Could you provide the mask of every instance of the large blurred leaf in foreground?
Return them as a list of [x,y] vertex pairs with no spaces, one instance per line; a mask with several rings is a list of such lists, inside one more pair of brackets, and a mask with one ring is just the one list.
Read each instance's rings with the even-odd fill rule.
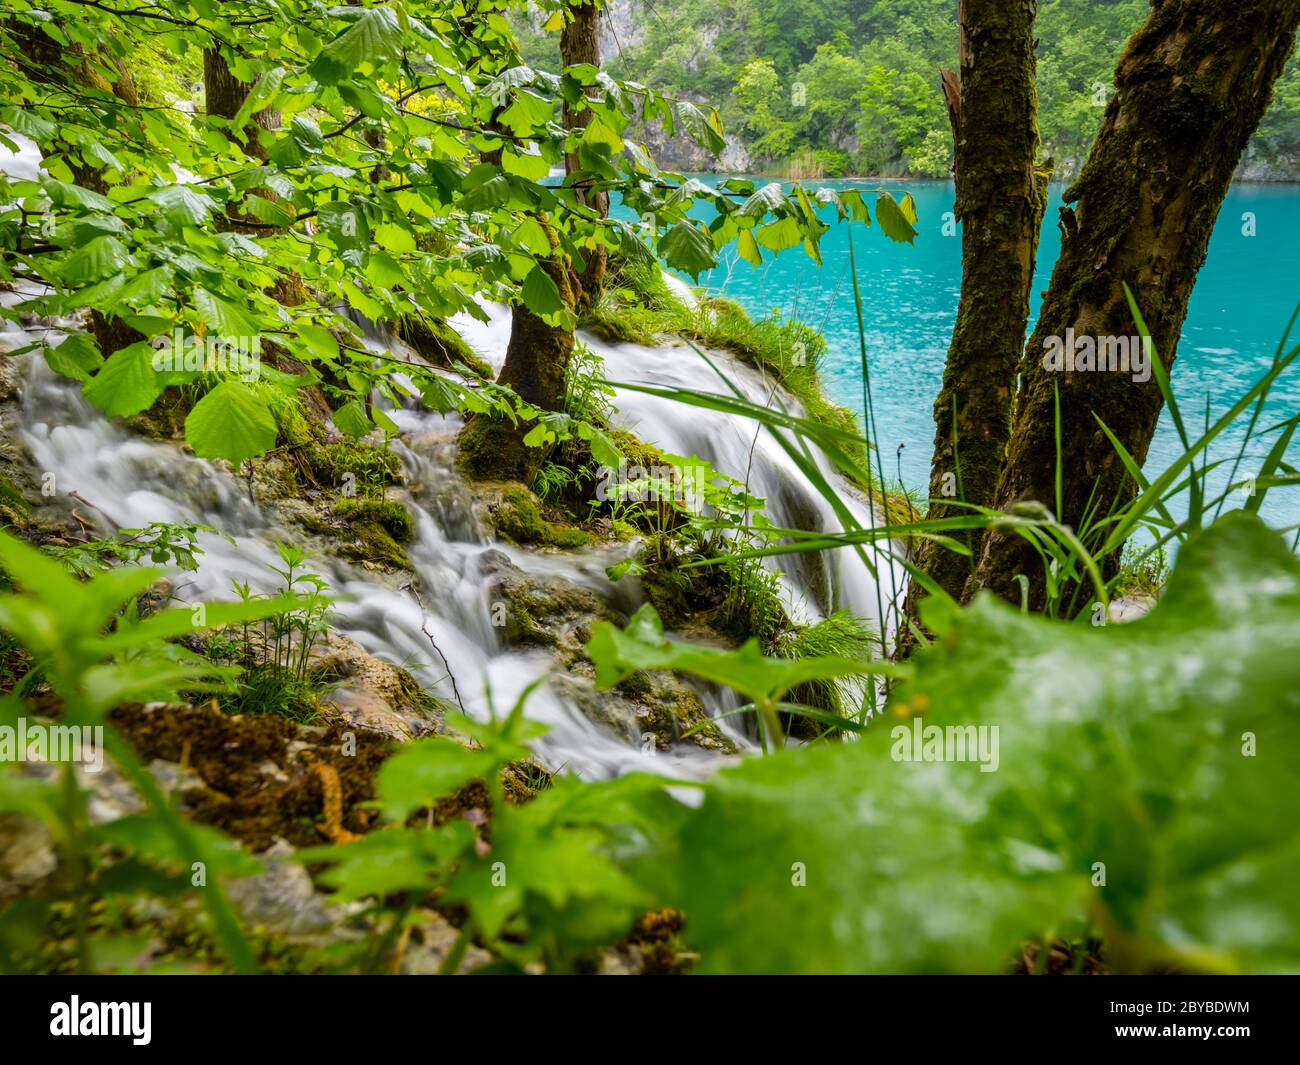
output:
[[[1021,936],[1050,934],[1087,916],[1104,932],[1115,968],[1300,969],[1300,658],[1300,565],[1280,538],[1252,516],[1233,513],[1184,549],[1164,599],[1146,618],[1123,626],[1070,625],[1022,615],[992,598],[933,619],[941,635],[890,703],[890,713],[854,744],[796,751],[747,762],[721,773],[683,831],[680,874],[688,937],[708,971],[998,971],[1006,968]],[[998,726],[998,770],[984,773],[978,763],[894,761],[892,732],[915,715],[927,725]]]

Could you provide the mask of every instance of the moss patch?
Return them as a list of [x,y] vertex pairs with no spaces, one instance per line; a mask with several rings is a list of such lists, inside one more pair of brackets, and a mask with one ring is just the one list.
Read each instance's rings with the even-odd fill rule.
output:
[[30,522],[29,513],[31,506],[17,486],[4,472],[0,470],[0,527],[20,531],[27,528]]
[[344,556],[386,567],[410,570],[411,564],[403,546],[409,544],[414,534],[414,523],[405,505],[398,501],[357,498],[346,498],[338,501],[333,508],[334,515],[345,523],[353,539],[341,545],[338,552]]
[[315,446],[305,451],[305,457],[314,477],[322,487],[341,489],[352,483],[357,493],[363,496],[382,496],[385,487],[399,482],[402,470],[401,462],[396,454],[387,448],[370,445],[349,437],[338,441]]
[[456,363],[460,363],[481,377],[491,379],[496,377],[492,367],[466,344],[456,331],[442,321],[414,315],[402,317],[398,325],[398,336],[415,350],[423,359],[434,365],[454,369]]
[[167,441],[183,439],[185,420],[198,395],[189,389],[183,389],[168,385],[149,408],[124,420],[125,426],[132,432],[150,439]]
[[492,522],[499,535],[517,545],[543,545],[564,548],[584,547],[593,541],[591,535],[582,529],[549,520],[543,515],[542,504],[532,492],[521,484],[507,484],[502,487],[495,501],[489,502],[488,509]]

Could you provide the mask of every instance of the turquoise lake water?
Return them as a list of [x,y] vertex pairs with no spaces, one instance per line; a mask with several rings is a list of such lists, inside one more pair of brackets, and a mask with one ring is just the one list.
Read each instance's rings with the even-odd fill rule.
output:
[[[960,235],[944,235],[945,213],[953,210],[953,187],[949,181],[893,182],[846,180],[817,183],[837,187],[912,193],[917,203],[919,235],[912,247],[887,240],[878,227],[852,226],[865,316],[876,425],[886,476],[925,494],[933,436],[932,404],[937,394],[958,300],[961,270]],[[1212,420],[1224,412],[1267,371],[1300,294],[1300,185],[1235,185],[1224,202],[1205,263],[1197,279],[1173,370],[1174,391],[1193,439],[1200,434],[1208,395]],[[722,266],[701,277],[699,283],[740,303],[753,316],[775,311],[803,318],[823,331],[830,347],[823,367],[827,390],[836,401],[860,413],[862,396],[857,327],[852,297],[847,224],[833,224],[820,243],[824,264],[820,269],[797,247],[753,267],[728,248]],[[1042,232],[1029,329],[1061,246],[1057,220],[1063,186],[1054,186]],[[1300,411],[1300,368],[1290,369],[1274,386],[1260,429]],[[1264,506],[1271,525],[1300,524],[1300,488],[1273,489]],[[1146,464],[1148,476],[1161,471],[1182,451],[1166,410]],[[1247,415],[1213,447],[1211,459],[1234,455],[1245,433]],[[1243,465],[1244,474],[1252,473],[1274,438],[1256,438],[1247,453],[1257,460]],[[1254,236],[1245,235],[1249,214],[1254,216]],[[1290,461],[1300,467],[1300,448]]]

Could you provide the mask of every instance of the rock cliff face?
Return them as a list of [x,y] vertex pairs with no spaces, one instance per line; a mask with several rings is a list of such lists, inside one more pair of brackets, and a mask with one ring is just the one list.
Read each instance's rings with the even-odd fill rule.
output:
[[1300,181],[1300,150],[1270,154],[1265,151],[1255,142],[1248,146],[1247,151],[1234,176],[1236,181],[1257,182],[1293,182]]
[[711,172],[739,174],[755,172],[760,166],[751,156],[746,146],[732,135],[728,135],[728,142],[720,157],[715,157],[679,129],[672,137],[665,136],[661,127],[656,125],[649,128],[643,127],[638,135],[658,165],[667,170],[690,173]]

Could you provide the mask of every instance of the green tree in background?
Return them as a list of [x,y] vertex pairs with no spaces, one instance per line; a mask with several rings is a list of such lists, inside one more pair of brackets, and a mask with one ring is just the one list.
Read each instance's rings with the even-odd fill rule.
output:
[[[608,69],[616,76],[656,86],[667,94],[716,103],[748,152],[754,171],[818,173],[931,177],[947,176],[952,162],[951,138],[939,88],[939,70],[956,68],[956,4],[950,0],[831,0],[813,5],[794,0],[632,0],[610,50]],[[1058,177],[1077,175],[1099,126],[1113,86],[1114,59],[1147,15],[1147,0],[1043,0],[1038,17],[1039,120],[1045,151],[1056,160]],[[1274,105],[1254,138],[1249,159],[1274,176],[1300,176],[1300,62],[1293,58],[1278,84]],[[525,59],[534,63],[553,53],[557,43],[541,31],[543,16],[520,19]]]

